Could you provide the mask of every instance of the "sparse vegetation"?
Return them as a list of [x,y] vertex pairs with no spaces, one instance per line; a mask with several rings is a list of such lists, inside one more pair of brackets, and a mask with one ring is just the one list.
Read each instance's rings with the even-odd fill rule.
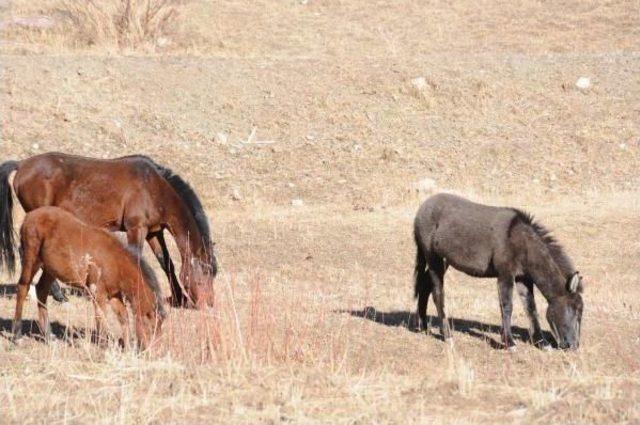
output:
[[[67,422],[176,423],[543,423],[636,423],[640,418],[640,291],[638,271],[640,225],[640,94],[640,16],[637,2],[484,2],[481,9],[473,2],[365,1],[194,1],[161,3],[180,12],[144,39],[134,27],[121,40],[111,32],[89,46],[81,33],[6,26],[2,45],[0,162],[53,150],[107,158],[142,152],[177,171],[196,188],[209,215],[221,265],[213,311],[171,310],[161,342],[147,355],[121,351],[115,340],[107,350],[91,344],[92,303],[74,296],[68,305],[52,304],[50,315],[64,340],[45,345],[34,334],[17,347],[9,342],[16,276],[1,276],[0,299],[0,418],[9,423]],[[532,212],[555,232],[585,278],[585,304],[579,352],[543,352],[520,340],[517,352],[508,354],[493,347],[500,341],[495,281],[483,281],[452,272],[447,274],[446,304],[455,330],[451,346],[434,336],[414,332],[412,218],[427,192],[452,189],[484,203],[516,206]],[[54,13],[61,0],[11,0],[3,18],[49,15],[57,23],[70,21]],[[524,329],[529,324],[521,305],[515,301],[513,325]],[[158,55],[157,39],[170,38],[172,57]],[[122,3],[94,1],[103,11]],[[544,317],[545,300],[536,292],[538,309]],[[575,87],[580,77],[590,78],[588,88]],[[24,319],[37,317],[32,303]],[[114,337],[120,336],[117,323],[111,318]],[[183,41],[190,32],[198,34],[192,43]],[[112,26],[114,13],[100,19]]]

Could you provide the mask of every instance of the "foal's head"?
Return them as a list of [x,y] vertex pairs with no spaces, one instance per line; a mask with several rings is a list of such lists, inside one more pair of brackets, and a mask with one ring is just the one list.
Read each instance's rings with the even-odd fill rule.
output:
[[568,278],[566,286],[566,293],[550,300],[546,315],[547,319],[557,341],[559,348],[566,349],[577,349],[579,345],[580,335],[580,329],[583,307],[582,294],[582,278],[577,271],[573,275]]

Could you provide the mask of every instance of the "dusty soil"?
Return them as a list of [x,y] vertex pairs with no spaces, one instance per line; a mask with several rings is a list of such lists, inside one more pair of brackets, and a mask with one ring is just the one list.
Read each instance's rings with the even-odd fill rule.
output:
[[[190,1],[182,9],[181,29],[166,49],[116,51],[103,46],[73,47],[64,33],[7,29],[0,47],[2,135],[0,141],[0,161],[56,150],[103,158],[145,152],[191,181],[209,213],[222,267],[215,314],[173,310],[160,348],[147,356],[121,352],[114,343],[105,349],[90,343],[91,304],[79,297],[50,309],[60,341],[45,345],[34,332],[18,347],[9,342],[16,276],[6,276],[0,300],[0,413],[7,423],[162,422],[283,423],[637,423],[640,419],[640,210],[640,9],[637,2],[475,2],[315,1],[303,2],[266,0],[251,3]],[[553,230],[586,279],[582,345],[578,353],[543,352],[522,341],[514,354],[499,349],[499,314],[495,283],[452,272],[446,277],[447,309],[456,330],[452,346],[414,329],[412,218],[420,202],[432,192],[451,189],[482,202],[524,208]],[[51,12],[52,1],[30,2],[0,2],[3,19]],[[528,323],[519,303],[513,319],[523,337]],[[422,179],[433,179],[436,189],[417,190]],[[583,90],[574,85],[579,77],[589,77],[591,86]],[[537,293],[542,315],[547,305]],[[423,77],[422,89],[411,81]],[[35,305],[26,314],[35,318]]]

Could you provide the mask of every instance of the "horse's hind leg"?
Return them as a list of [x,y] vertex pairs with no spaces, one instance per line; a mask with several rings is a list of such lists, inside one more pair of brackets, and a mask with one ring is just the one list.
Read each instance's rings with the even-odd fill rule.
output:
[[444,274],[446,270],[445,264],[443,258],[432,254],[429,258],[428,265],[429,263],[429,275],[431,279],[433,296],[439,318],[441,321],[441,330],[442,336],[446,339],[452,338],[451,331],[444,309]]
[[540,348],[545,348],[549,347],[549,344],[544,337],[540,324],[534,297],[533,282],[527,279],[516,279],[516,287],[519,295],[530,321],[530,341],[536,346]]
[[43,272],[36,287],[36,291],[38,302],[38,312],[40,329],[46,342],[51,338],[51,330],[48,316],[47,299],[52,285],[55,280],[55,277],[43,270]]

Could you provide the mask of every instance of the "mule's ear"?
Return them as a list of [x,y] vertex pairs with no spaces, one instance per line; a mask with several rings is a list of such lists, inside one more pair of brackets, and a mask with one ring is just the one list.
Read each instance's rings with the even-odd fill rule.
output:
[[569,279],[567,284],[567,288],[570,293],[574,293],[581,292],[582,288],[582,278],[579,274],[579,272],[575,272]]

